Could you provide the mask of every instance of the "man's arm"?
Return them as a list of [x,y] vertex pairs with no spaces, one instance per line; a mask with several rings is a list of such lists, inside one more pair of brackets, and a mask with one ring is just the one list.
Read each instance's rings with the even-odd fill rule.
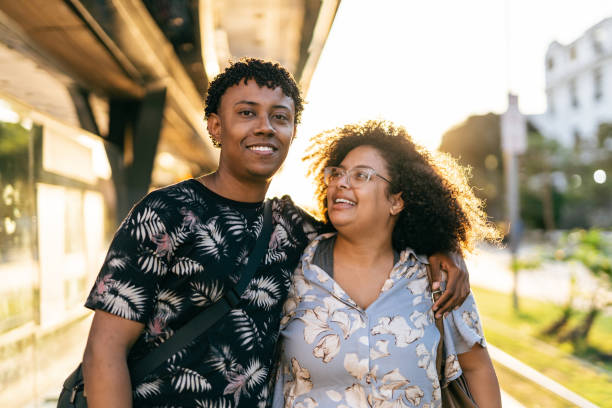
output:
[[103,407],[115,407],[120,408],[132,406],[132,390],[127,361],[127,356],[131,348],[138,338],[144,328],[144,324],[122,318],[100,310],[96,310],[94,316],[83,359],[83,374],[88,407],[92,408]]
[[466,265],[462,256],[456,253],[437,253],[429,257],[432,275],[432,290],[438,290],[441,280],[441,271],[444,270],[447,274],[447,280],[445,290],[439,298],[433,305],[433,309],[436,314],[436,318],[440,318],[444,314],[461,305],[469,294],[470,292],[469,276]]

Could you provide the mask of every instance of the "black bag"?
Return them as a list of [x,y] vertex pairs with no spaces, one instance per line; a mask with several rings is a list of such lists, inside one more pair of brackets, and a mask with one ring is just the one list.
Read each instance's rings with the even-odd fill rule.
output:
[[[130,375],[133,383],[139,382],[176,352],[180,350],[222,318],[226,314],[239,303],[242,294],[245,290],[252,278],[265,253],[270,240],[272,228],[272,216],[271,201],[267,201],[264,205],[264,221],[262,230],[251,253],[247,264],[239,281],[234,288],[228,290],[220,300],[201,312],[181,328],[170,338],[148,354],[145,358],[135,363],[130,369]],[[57,408],[86,408],[87,404],[82,371],[82,363],[68,376],[63,385],[58,401]]]

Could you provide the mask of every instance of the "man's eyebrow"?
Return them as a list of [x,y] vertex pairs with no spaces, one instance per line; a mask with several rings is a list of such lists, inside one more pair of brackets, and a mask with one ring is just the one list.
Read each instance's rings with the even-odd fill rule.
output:
[[[235,106],[241,104],[245,104],[253,106],[256,106],[260,104],[258,103],[253,101],[245,100],[240,100],[233,105]],[[278,105],[274,105],[271,107],[276,109],[279,108],[285,109],[289,111],[291,110],[289,106],[280,104]]]

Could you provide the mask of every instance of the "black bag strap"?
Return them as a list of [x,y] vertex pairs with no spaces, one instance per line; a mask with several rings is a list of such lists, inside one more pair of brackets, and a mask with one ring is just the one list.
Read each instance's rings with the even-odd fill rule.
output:
[[[435,324],[440,334],[440,340],[438,344],[437,350],[436,361],[436,370],[438,374],[440,385],[442,387],[445,381],[445,369],[444,346],[444,336],[445,338],[444,329],[443,318],[435,318],[434,314]],[[432,287],[433,282],[431,273],[431,269],[430,265],[426,265],[427,275],[431,292],[432,300],[435,303],[443,292],[439,289],[434,291]]]
[[130,374],[133,384],[139,382],[174,354],[185,347],[217,322],[233,308],[237,306],[243,293],[254,275],[268,247],[272,230],[272,214],[271,201],[267,200],[264,205],[264,219],[262,229],[239,281],[234,288],[230,288],[221,299],[198,314],[177,331],[174,335],[133,365],[130,369]]

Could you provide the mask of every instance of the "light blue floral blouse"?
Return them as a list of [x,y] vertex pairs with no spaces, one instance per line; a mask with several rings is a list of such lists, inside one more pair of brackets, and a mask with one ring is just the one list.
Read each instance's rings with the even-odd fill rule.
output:
[[[435,368],[436,352],[440,336],[433,319],[431,294],[425,267],[427,260],[408,249],[403,251],[384,285],[378,298],[365,310],[361,309],[326,272],[312,262],[318,243],[334,234],[325,234],[318,237],[306,248],[295,274],[293,285],[284,309],[285,315],[281,323],[282,350],[274,398],[274,407],[318,408],[333,407],[441,407],[440,386]],[[462,374],[456,355],[469,351],[476,342],[485,347],[479,316],[471,293],[460,308],[450,313],[444,320],[445,332],[446,376],[450,381]]]

